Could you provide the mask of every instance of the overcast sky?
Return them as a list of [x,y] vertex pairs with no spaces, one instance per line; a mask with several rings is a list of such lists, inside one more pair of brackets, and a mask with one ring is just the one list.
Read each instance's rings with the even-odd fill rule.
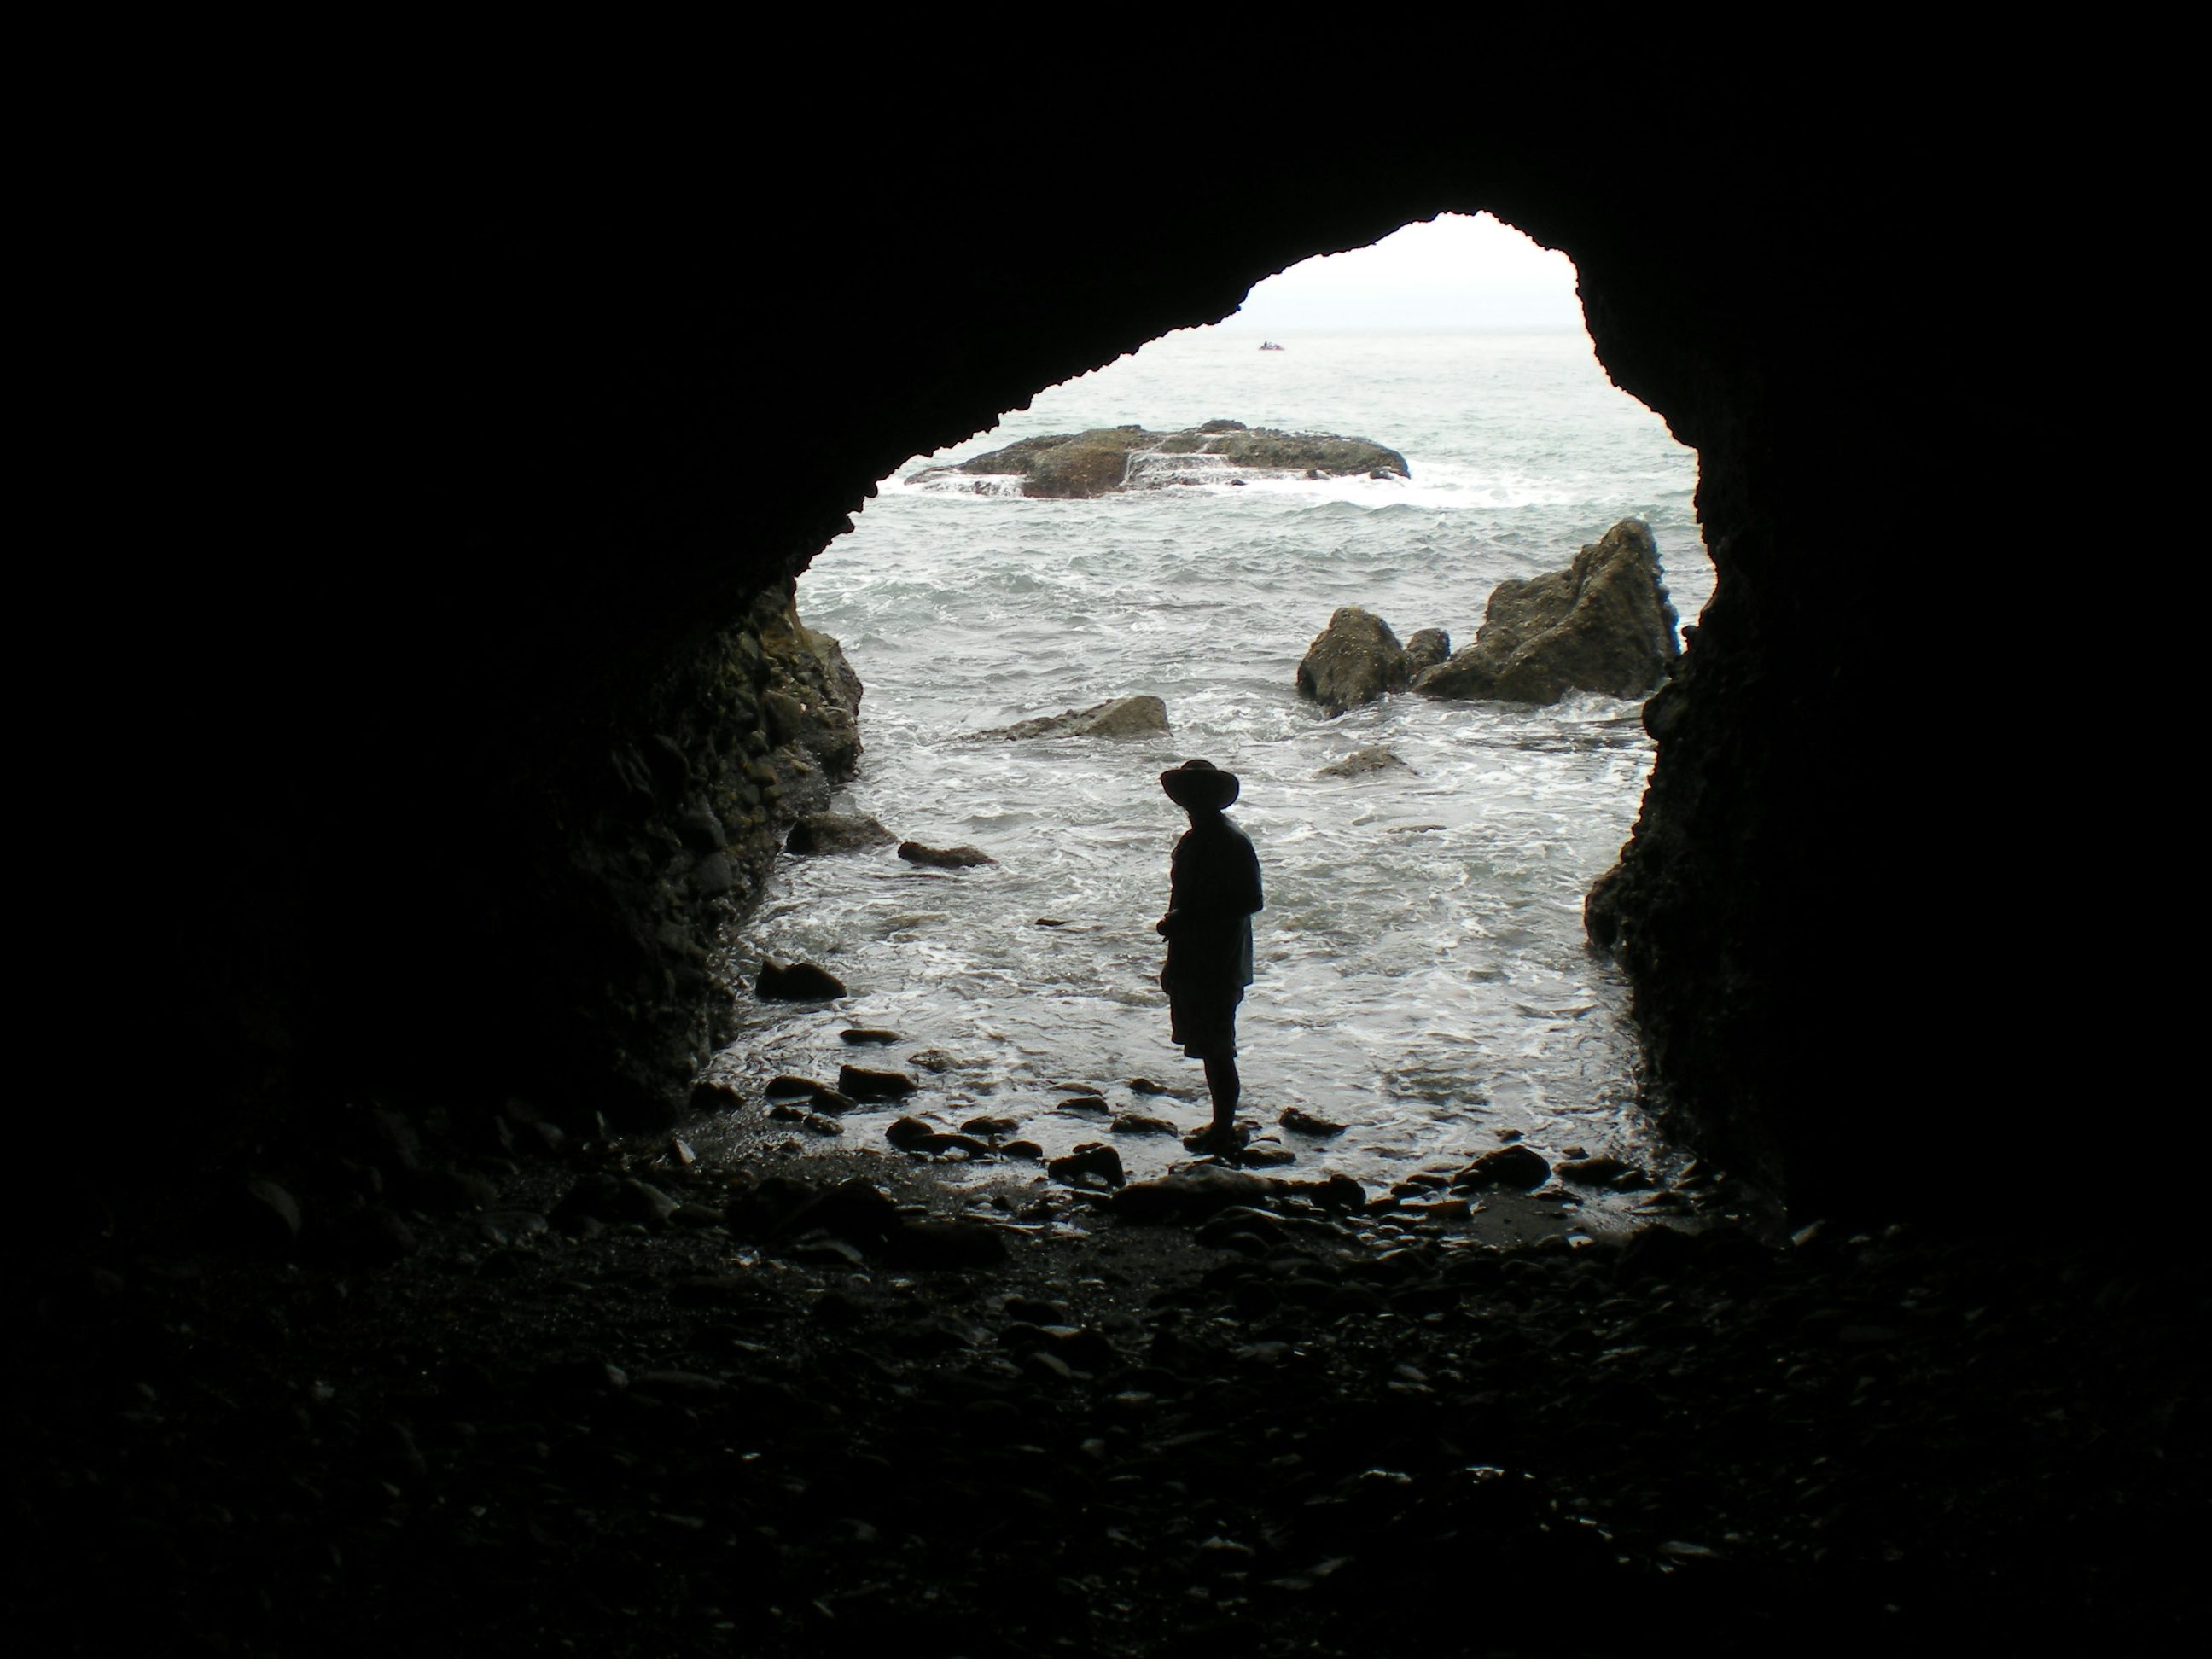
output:
[[1454,215],[1407,226],[1365,249],[1310,259],[1255,286],[1239,311],[1223,325],[1274,335],[1308,330],[1399,327],[1430,329],[1496,328],[1582,329],[1583,320],[1572,264],[1564,254],[1542,249],[1520,232],[1486,214],[1473,217]]

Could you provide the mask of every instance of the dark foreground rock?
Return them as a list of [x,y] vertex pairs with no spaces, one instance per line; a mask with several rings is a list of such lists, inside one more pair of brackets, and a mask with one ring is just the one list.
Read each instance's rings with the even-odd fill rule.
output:
[[1492,592],[1475,643],[1418,676],[1413,689],[1427,696],[1549,703],[1576,689],[1623,698],[1644,698],[1662,683],[1680,653],[1675,614],[1662,582],[1657,551],[1647,525],[1625,519],[1577,555],[1570,568],[1532,579],[1503,582]]
[[1141,695],[1113,700],[1085,708],[1035,719],[971,734],[971,740],[997,739],[1012,740],[1072,737],[1086,737],[1119,739],[1168,735],[1170,729],[1165,703],[1156,696]]
[[[270,1261],[241,1249],[180,1252],[181,1226],[155,1227],[71,1269],[18,1259],[40,1295],[18,1308],[7,1498],[18,1516],[9,1608],[41,1651],[510,1655],[821,1655],[1251,1654],[1277,1659],[1428,1653],[2019,1652],[2177,1650],[2193,1605],[2208,1451],[2202,1257],[2059,1245],[2048,1232],[1989,1242],[1814,1231],[1793,1248],[1726,1228],[1492,1249],[1425,1211],[1333,1207],[1322,1194],[1247,1178],[1191,1227],[1123,1224],[1121,1199],[1024,1185],[961,1195],[900,1158],[842,1154],[754,1171],[595,1143],[562,1160],[489,1166],[490,1206],[414,1221],[420,1245],[401,1257]],[[574,1191],[575,1227],[545,1224]],[[309,1224],[334,1199],[303,1189]]]
[[1364,439],[1246,428],[1235,421],[1218,420],[1178,432],[1155,432],[1133,425],[1028,438],[952,467],[928,469],[915,477],[922,483],[957,475],[1020,477],[1022,495],[1042,497],[1088,498],[1132,489],[1149,489],[1206,481],[1234,472],[1317,477],[1363,476],[1405,477],[1409,472],[1402,454]]
[[1324,631],[1313,640],[1295,675],[1298,693],[1336,714],[1406,687],[1408,682],[1404,650],[1385,621],[1358,605],[1337,608]]

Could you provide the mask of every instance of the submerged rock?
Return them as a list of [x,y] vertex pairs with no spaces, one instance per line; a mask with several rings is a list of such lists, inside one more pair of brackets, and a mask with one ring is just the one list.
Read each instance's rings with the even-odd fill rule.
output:
[[1341,606],[1334,612],[1325,630],[1313,640],[1295,675],[1298,693],[1336,714],[1406,687],[1408,682],[1404,650],[1389,626],[1380,617],[1359,606]]
[[1316,771],[1316,777],[1350,777],[1394,770],[1411,773],[1412,769],[1391,750],[1383,746],[1371,746],[1356,750]]
[[970,734],[970,740],[995,739],[1011,740],[1069,737],[1091,737],[1119,739],[1168,735],[1170,727],[1164,702],[1158,696],[1146,694],[1112,700],[1083,709],[1068,711]]
[[969,868],[996,864],[996,860],[975,848],[965,845],[949,848],[933,848],[917,842],[908,841],[898,844],[897,856],[906,862],[931,867],[949,868]]
[[1647,525],[1632,518],[1614,525],[1599,542],[1583,548],[1568,568],[1524,580],[1507,580],[1492,591],[1475,644],[1418,675],[1413,689],[1432,697],[1551,703],[1574,689],[1624,698],[1644,698],[1665,680],[1679,652],[1675,615],[1663,584],[1656,544]]
[[1409,477],[1403,455],[1366,439],[1248,428],[1235,421],[1215,420],[1177,432],[1153,431],[1133,425],[1028,438],[958,465],[924,470],[913,481],[923,483],[964,476],[1019,478],[1021,495],[1036,497],[1085,499],[1131,489],[1151,489],[1208,481],[1231,471],[1305,477]]

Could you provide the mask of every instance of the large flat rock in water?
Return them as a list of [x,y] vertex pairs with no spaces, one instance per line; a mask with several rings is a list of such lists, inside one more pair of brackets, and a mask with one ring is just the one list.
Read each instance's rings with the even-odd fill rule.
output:
[[1119,491],[1217,482],[1242,474],[1326,477],[1368,475],[1408,477],[1408,466],[1400,453],[1363,438],[1248,428],[1235,421],[1216,420],[1176,432],[1152,431],[1133,425],[1029,438],[953,466],[926,469],[913,482],[926,483],[958,477],[1017,477],[1024,496],[1082,499]]

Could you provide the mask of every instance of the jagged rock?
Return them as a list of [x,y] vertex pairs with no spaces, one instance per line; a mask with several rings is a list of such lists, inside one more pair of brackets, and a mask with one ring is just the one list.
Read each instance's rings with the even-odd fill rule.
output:
[[939,849],[917,842],[908,841],[899,844],[896,855],[904,861],[927,866],[947,868],[967,868],[995,864],[998,860],[970,845]]
[[756,994],[763,1000],[832,1000],[848,994],[843,982],[819,966],[806,963],[786,963],[775,957],[765,958],[756,987]]
[[795,854],[818,855],[852,852],[894,843],[898,838],[873,817],[866,815],[821,812],[806,815],[793,825],[786,842],[787,850]]
[[1114,1199],[1115,1213],[1125,1218],[1142,1222],[1179,1222],[1204,1218],[1231,1205],[1260,1205],[1271,1190],[1271,1182],[1262,1177],[1216,1164],[1200,1164],[1152,1180],[1126,1186]]
[[1068,711],[970,734],[970,740],[995,739],[1012,740],[1045,738],[1087,737],[1121,739],[1169,735],[1170,728],[1165,703],[1157,696],[1146,694],[1112,700],[1083,709]]
[[1525,580],[1507,580],[1492,591],[1475,644],[1419,674],[1413,689],[1427,696],[1550,703],[1575,689],[1623,698],[1644,698],[1663,682],[1679,653],[1675,615],[1663,585],[1656,544],[1647,526],[1632,518],[1616,524],[1597,543],[1583,547],[1568,568]]
[[1217,420],[1177,432],[1153,432],[1134,425],[1031,437],[953,466],[928,469],[915,476],[917,483],[957,477],[1019,477],[1023,495],[1083,499],[1122,490],[1212,481],[1234,471],[1318,477],[1339,476],[1408,477],[1407,463],[1399,453],[1364,439],[1248,428],[1234,421]]
[[1387,623],[1379,617],[1358,606],[1344,606],[1335,610],[1325,630],[1315,638],[1296,672],[1297,692],[1336,714],[1406,687],[1407,681],[1403,649]]
[[1391,750],[1383,746],[1371,746],[1353,751],[1339,760],[1320,769],[1315,775],[1319,777],[1351,777],[1392,770],[1412,772],[1407,764]]
[[1409,680],[1428,668],[1447,660],[1451,654],[1450,639],[1444,630],[1431,628],[1417,630],[1404,644],[1404,660]]
[[915,1092],[917,1085],[915,1080],[902,1073],[863,1068],[847,1064],[840,1066],[838,1091],[857,1101],[897,1099]]
[[1450,1186],[1460,1189],[1495,1186],[1528,1191],[1544,1183],[1551,1175],[1550,1166],[1541,1156],[1526,1146],[1510,1145],[1486,1153],[1451,1177]]

